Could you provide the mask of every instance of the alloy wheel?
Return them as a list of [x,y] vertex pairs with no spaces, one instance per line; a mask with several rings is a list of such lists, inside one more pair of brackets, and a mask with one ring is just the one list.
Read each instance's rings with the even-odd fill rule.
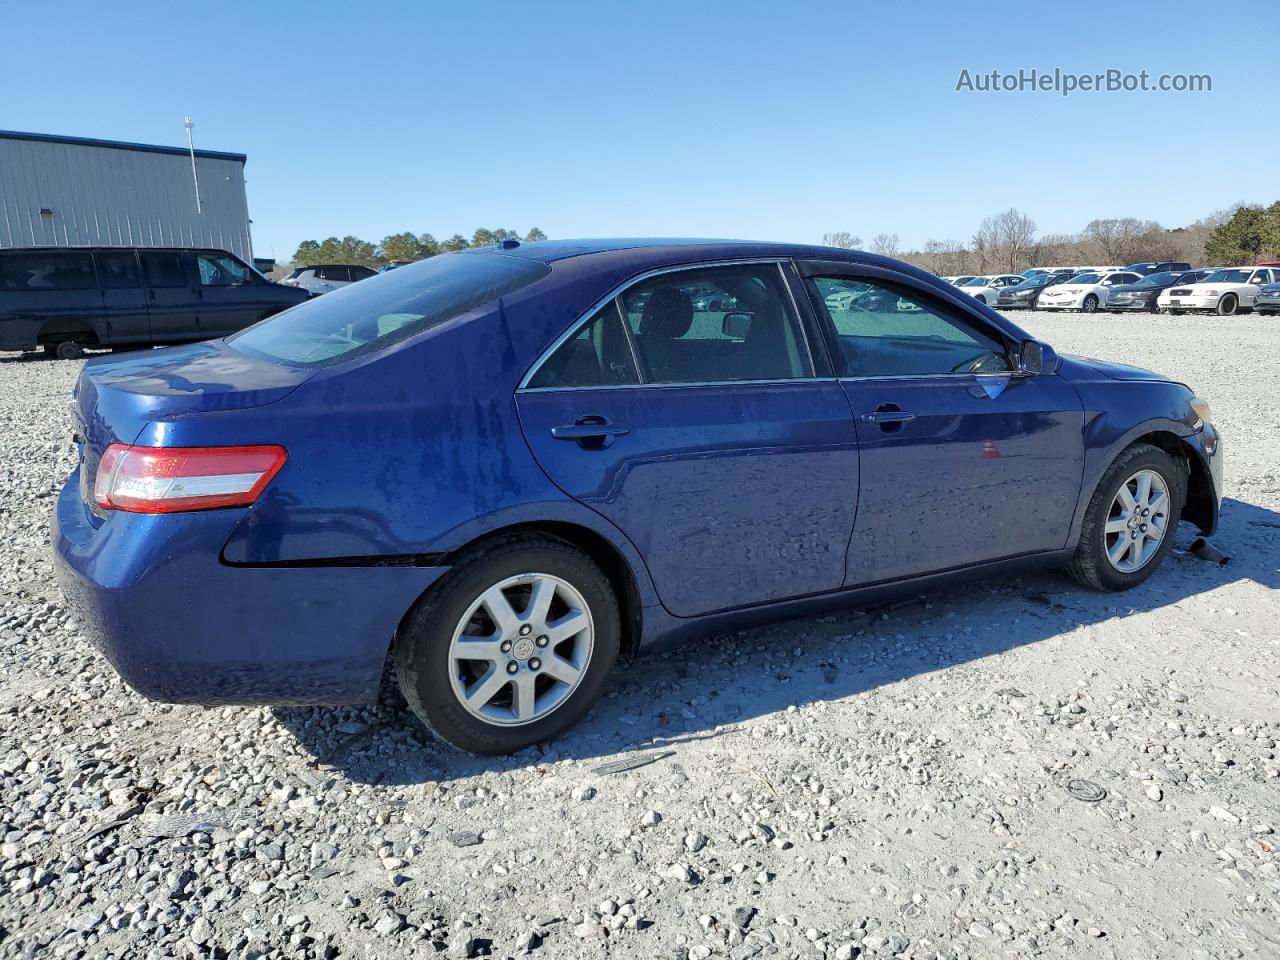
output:
[[542,719],[566,701],[585,677],[593,649],[594,627],[590,610],[581,593],[567,581],[545,573],[524,573],[501,580],[481,593],[467,610],[453,631],[448,660],[452,689],[460,704],[470,713],[486,723],[519,727]]
[[1119,488],[1111,504],[1104,530],[1106,555],[1111,567],[1122,573],[1131,574],[1141,569],[1156,555],[1168,531],[1171,500],[1168,485],[1164,477],[1154,470],[1143,469],[1130,476]]

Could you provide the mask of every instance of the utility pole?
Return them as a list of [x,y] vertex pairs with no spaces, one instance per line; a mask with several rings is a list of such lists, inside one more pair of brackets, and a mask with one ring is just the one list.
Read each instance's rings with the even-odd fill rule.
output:
[[197,210],[197,214],[202,214],[202,209],[195,157],[194,152],[192,131],[193,129],[193,122],[190,116],[184,117],[184,124],[187,135]]

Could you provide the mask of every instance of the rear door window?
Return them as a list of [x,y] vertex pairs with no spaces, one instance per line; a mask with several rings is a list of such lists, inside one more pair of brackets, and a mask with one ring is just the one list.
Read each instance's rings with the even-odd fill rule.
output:
[[182,255],[177,253],[161,252],[142,252],[141,259],[147,286],[159,288],[170,288],[187,286],[188,281]]
[[709,383],[795,379],[813,376],[813,365],[777,263],[759,263],[670,272],[642,281],[624,292],[621,299],[646,383]]
[[97,281],[91,254],[87,251],[68,251],[64,252],[18,252],[0,253],[0,290],[32,292],[37,291],[62,291],[96,289]]
[[350,280],[356,281],[368,278],[374,276],[376,272],[368,267],[358,266],[353,266],[349,268],[350,270]]
[[317,275],[320,279],[339,282],[350,282],[350,276],[349,268],[344,266],[327,266],[318,268]]
[[136,255],[131,251],[101,251],[96,254],[100,282],[104,289],[135,289],[141,286],[138,271]]
[[388,273],[375,284],[354,284],[314,299],[261,322],[228,340],[232,346],[250,353],[297,365],[325,365],[368,354],[508,295],[545,277],[551,269],[541,262],[497,254],[454,253],[436,256]]
[[598,387],[637,384],[638,377],[627,335],[615,302],[610,302],[573,336],[562,344],[539,368],[528,384],[530,388]]

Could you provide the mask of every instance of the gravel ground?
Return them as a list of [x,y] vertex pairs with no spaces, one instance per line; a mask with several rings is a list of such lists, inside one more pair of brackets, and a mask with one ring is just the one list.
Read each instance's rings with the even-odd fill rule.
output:
[[[1019,320],[1060,348],[1175,373],[1211,400],[1226,438],[1227,492],[1218,545],[1234,557],[1222,568],[1189,556],[1190,529],[1155,579],[1125,595],[1088,594],[1056,574],[1004,580],[912,603],[724,635],[620,669],[607,697],[579,730],[544,749],[497,761],[463,757],[425,739],[391,690],[369,710],[170,707],[146,702],[123,686],[62,608],[48,558],[47,514],[70,464],[66,399],[80,363],[7,359],[0,364],[0,957],[294,957],[511,956],[652,958],[1053,957],[1280,957],[1280,708],[1280,591],[1280,319],[1022,315]],[[620,773],[600,765],[635,758],[652,762]]]

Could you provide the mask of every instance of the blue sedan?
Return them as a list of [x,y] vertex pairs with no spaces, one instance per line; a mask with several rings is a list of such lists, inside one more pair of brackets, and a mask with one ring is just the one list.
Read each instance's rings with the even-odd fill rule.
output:
[[515,243],[433,257],[310,301],[224,339],[87,364],[73,396],[79,464],[57,500],[54,539],[62,588],[101,650],[127,682],[151,699],[196,703],[359,703],[374,699],[388,659],[411,709],[444,739],[468,751],[505,754],[570,728],[600,696],[615,661],[667,638],[884,599],[965,578],[1058,564],[1092,589],[1123,590],[1144,582],[1168,555],[1180,519],[1212,534],[1218,520],[1221,450],[1207,404],[1181,383],[1141,369],[1062,355],[942,280],[893,259],[824,247],[717,241],[621,240]]

